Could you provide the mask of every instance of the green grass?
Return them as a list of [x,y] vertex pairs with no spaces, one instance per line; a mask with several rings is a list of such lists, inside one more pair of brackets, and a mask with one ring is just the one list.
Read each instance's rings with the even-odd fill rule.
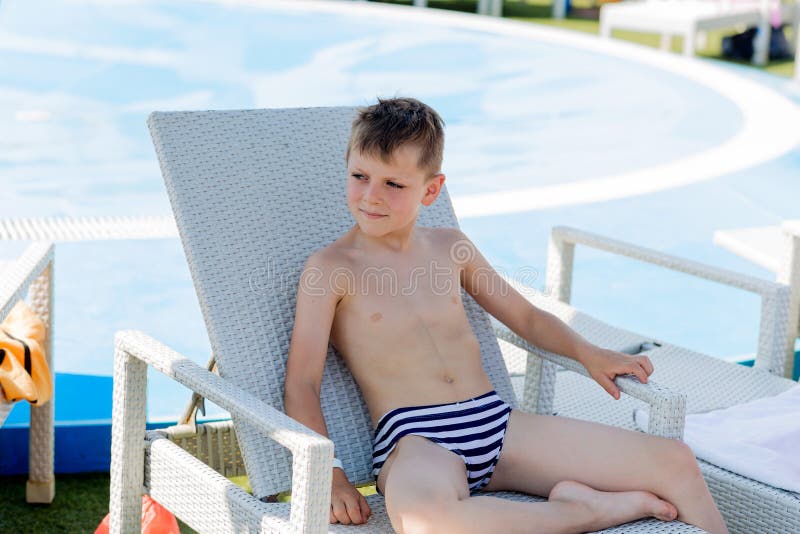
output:
[[89,474],[63,475],[56,477],[56,497],[52,505],[30,505],[25,502],[25,484],[27,479],[25,475],[0,477],[0,533],[6,533],[85,532],[93,532],[108,511],[109,489],[109,475],[105,473],[93,473]]
[[[110,479],[108,473],[86,473],[88,474],[56,475],[56,495],[53,503],[49,505],[33,505],[25,502],[25,486],[27,475],[0,477],[0,534],[86,533],[93,533],[108,512]],[[181,532],[187,534],[195,532],[179,521]]]
[[[56,475],[56,497],[51,505],[33,505],[25,503],[25,489],[26,475],[0,477],[0,534],[87,533],[93,532],[108,512],[110,478],[108,473],[91,473],[87,474]],[[230,477],[230,480],[249,492],[250,488],[246,476]],[[376,493],[374,483],[357,487],[365,497]],[[193,534],[193,530],[179,521],[181,534]],[[290,496],[288,491],[278,495],[279,502],[290,502]]]
[[[583,18],[571,13],[565,20],[551,19],[552,2],[548,0],[504,0],[503,17],[523,21],[541,24],[596,35],[599,31],[599,22],[594,18]],[[706,46],[697,50],[697,56],[730,62],[734,61],[722,58],[721,43],[723,37],[737,33],[733,30],[708,32]],[[477,0],[428,0],[428,7],[474,13],[477,7]],[[660,36],[656,34],[648,34],[626,31],[615,31],[613,37],[654,48],[659,46]],[[772,74],[787,77],[794,76],[794,61],[790,60],[770,61],[765,67],[756,67],[746,62],[735,62],[764,70]],[[584,13],[600,4],[594,0],[573,0],[572,5],[578,10]],[[672,50],[678,54],[682,49],[682,38],[677,37],[672,40]],[[383,3],[411,5],[413,0],[376,0]],[[788,40],[793,43],[795,38],[789,29],[786,36]]]

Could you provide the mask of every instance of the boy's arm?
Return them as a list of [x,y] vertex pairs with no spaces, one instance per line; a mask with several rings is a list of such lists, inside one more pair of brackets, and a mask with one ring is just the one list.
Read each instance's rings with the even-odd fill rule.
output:
[[634,374],[643,382],[647,383],[647,376],[653,372],[652,364],[646,356],[633,356],[600,348],[588,342],[557,317],[534,306],[511,286],[495,271],[470,240],[461,232],[457,230],[457,239],[451,248],[453,255],[462,258],[461,285],[484,309],[528,342],[544,350],[572,358],[584,365],[592,376],[609,394],[618,400],[620,393],[612,378],[619,374]]
[[[286,367],[284,390],[284,402],[286,414],[324,436],[329,437],[320,403],[320,389],[329,340],[336,307],[345,292],[336,289],[332,277],[335,261],[323,251],[318,251],[310,256],[305,265],[298,287],[295,319]],[[342,469],[334,468],[332,484],[330,523],[359,524],[367,521],[371,512],[365,499],[350,483]]]

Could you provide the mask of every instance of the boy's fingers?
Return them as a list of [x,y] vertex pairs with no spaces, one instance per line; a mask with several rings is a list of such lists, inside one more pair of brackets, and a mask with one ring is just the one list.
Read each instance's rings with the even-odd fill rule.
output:
[[639,362],[636,362],[633,366],[632,373],[638,378],[641,383],[647,383],[648,378],[647,377],[647,372]]
[[363,495],[359,493],[359,498],[362,517],[366,520],[364,521],[368,520],[371,515],[371,511],[366,499]]
[[345,499],[345,503],[347,514],[351,523],[362,523],[358,500],[352,497],[348,499]]
[[654,367],[652,363],[647,356],[644,356],[640,357],[639,362],[645,370],[649,376],[651,374],[654,372]]
[[616,399],[620,398],[619,397],[619,390],[613,380],[606,376],[603,376],[601,380],[602,380],[601,385],[610,395]]
[[335,517],[335,519],[343,524],[350,524],[350,519],[345,506],[343,502],[339,500],[332,504],[332,512]]

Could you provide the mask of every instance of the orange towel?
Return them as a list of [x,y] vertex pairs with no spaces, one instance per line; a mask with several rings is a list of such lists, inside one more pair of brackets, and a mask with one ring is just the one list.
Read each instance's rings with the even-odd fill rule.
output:
[[[174,515],[145,493],[142,497],[142,507],[141,534],[180,534],[179,526]],[[110,530],[110,513],[104,517],[94,534],[108,534]]]
[[32,404],[41,405],[49,401],[52,394],[52,377],[45,356],[43,348],[45,340],[45,326],[41,319],[21,300],[15,306],[0,326],[0,384],[8,401],[27,400]]

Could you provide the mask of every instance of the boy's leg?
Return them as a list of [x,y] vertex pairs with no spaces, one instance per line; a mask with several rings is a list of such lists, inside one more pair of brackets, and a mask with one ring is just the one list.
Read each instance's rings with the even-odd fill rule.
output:
[[490,481],[483,491],[513,490],[543,496],[547,496],[558,482],[566,480],[576,481],[603,492],[647,491],[673,504],[678,510],[678,519],[713,533],[727,533],[724,522],[709,492],[691,449],[681,442],[600,424],[563,417],[538,415],[512,410],[500,458]]
[[586,496],[597,496],[611,507],[626,503],[641,496],[630,494],[608,494],[604,497],[590,488],[574,483],[569,487],[563,485],[562,497],[549,502],[527,503],[486,496],[470,497],[464,464],[460,457],[427,439],[417,436],[403,437],[384,465],[377,482],[386,499],[387,511],[394,529],[400,534],[427,532],[445,533],[492,532],[537,532],[550,534],[585,532],[623,523],[649,514],[643,505],[636,511],[627,510],[612,517],[602,514],[586,504]]

